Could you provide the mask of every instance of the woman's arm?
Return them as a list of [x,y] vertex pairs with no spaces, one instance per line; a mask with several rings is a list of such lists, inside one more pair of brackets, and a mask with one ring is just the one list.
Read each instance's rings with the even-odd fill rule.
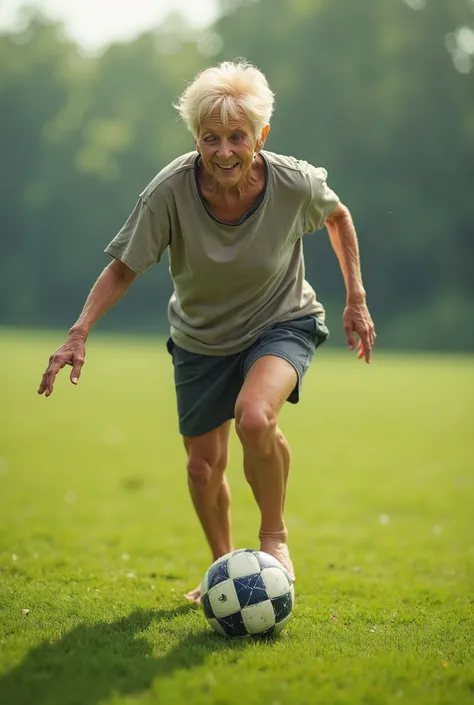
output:
[[78,319],[70,330],[70,333],[76,333],[82,336],[86,340],[93,325],[103,316],[122,298],[136,278],[137,274],[125,264],[117,259],[113,259],[111,263],[105,268],[95,283],[87,299],[83,309]]
[[127,291],[137,276],[135,272],[118,259],[114,259],[103,271],[95,283],[87,299],[83,309],[76,323],[71,327],[67,339],[49,359],[49,363],[42,377],[38,392],[48,397],[52,394],[55,379],[60,370],[67,365],[72,365],[70,379],[73,384],[77,384],[85,361],[85,343],[93,325],[119,301]]
[[330,214],[327,219],[325,224],[327,228],[332,246],[337,256],[345,282],[348,301],[365,301],[366,295],[363,284],[360,266],[360,261],[358,241],[355,229],[350,212],[346,206],[339,204]]
[[353,350],[356,346],[354,332],[359,336],[358,357],[365,357],[367,363],[370,362],[371,352],[376,336],[373,322],[366,304],[366,293],[362,279],[358,241],[351,215],[346,206],[339,204],[329,215],[325,224],[327,228],[332,246],[339,261],[346,288],[346,305],[343,318],[344,328],[350,349]]

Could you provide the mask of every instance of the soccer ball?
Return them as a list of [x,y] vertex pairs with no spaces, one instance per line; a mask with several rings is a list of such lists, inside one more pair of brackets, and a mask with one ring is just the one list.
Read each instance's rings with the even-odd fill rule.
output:
[[290,619],[294,604],[294,589],[290,575],[278,560],[264,552],[247,549],[239,549],[223,556],[214,562],[206,572],[201,583],[201,601],[206,619],[211,627],[219,634],[226,637],[271,635],[280,633]]

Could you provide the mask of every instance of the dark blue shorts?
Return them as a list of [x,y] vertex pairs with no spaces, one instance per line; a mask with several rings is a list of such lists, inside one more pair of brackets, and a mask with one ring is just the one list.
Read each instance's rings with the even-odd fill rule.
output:
[[223,356],[210,356],[189,352],[176,345],[171,338],[167,341],[167,348],[173,359],[180,433],[184,436],[198,436],[213,430],[234,417],[234,410],[237,398],[252,364],[259,358],[266,355],[273,355],[287,360],[296,370],[298,382],[287,400],[292,403],[298,403],[303,376],[311,363],[315,349],[327,339],[329,332],[323,320],[314,315],[309,315],[301,318],[276,324],[267,330],[251,345],[239,353]]

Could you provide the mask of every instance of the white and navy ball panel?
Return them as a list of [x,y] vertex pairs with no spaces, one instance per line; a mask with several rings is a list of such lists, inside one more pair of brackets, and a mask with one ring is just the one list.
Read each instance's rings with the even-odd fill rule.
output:
[[269,567],[263,569],[260,574],[261,579],[265,586],[267,593],[270,598],[276,598],[288,594],[288,588],[293,584],[287,573],[276,567]]
[[269,634],[273,631],[276,621],[273,606],[271,600],[266,600],[259,604],[254,604],[242,610],[242,617],[248,634]]
[[200,590],[201,600],[202,602],[203,597],[207,594],[208,590],[208,575],[209,571],[206,571],[201,582]]
[[277,560],[268,554],[248,549],[240,549],[224,556],[214,562],[204,576],[201,586],[201,601],[205,615],[210,625],[216,632],[230,636],[261,635],[280,632],[291,616],[294,604],[294,591],[290,575]]
[[227,638],[228,637],[240,637],[249,635],[248,634],[240,611],[221,619],[216,620]]
[[226,637],[228,636],[226,632],[221,626],[219,622],[215,619],[208,619],[208,621],[210,625],[213,629],[215,631],[221,636]]
[[229,577],[234,578],[234,579],[257,574],[260,572],[260,565],[254,553],[247,550],[242,550],[231,556],[228,560],[228,567]]
[[210,607],[215,617],[224,617],[230,614],[237,612],[241,607],[235,584],[235,581],[229,578],[211,587],[206,596],[208,598]]
[[260,574],[250,574],[233,580],[239,602],[241,608],[247,607],[251,605],[260,603],[269,597],[265,584]]
[[216,585],[228,579],[229,578],[228,567],[228,559],[224,559],[215,563],[209,568],[208,575],[208,581],[207,590],[209,590]]
[[293,587],[289,592],[284,595],[275,598],[271,600],[273,607],[275,615],[275,622],[277,623],[281,621],[287,617],[291,612],[293,608]]

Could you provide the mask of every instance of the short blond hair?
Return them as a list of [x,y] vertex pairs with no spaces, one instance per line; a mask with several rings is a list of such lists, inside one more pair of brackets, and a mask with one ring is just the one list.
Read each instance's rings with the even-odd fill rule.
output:
[[198,138],[201,125],[216,109],[220,108],[222,123],[226,128],[229,118],[240,119],[244,115],[253,126],[255,137],[259,138],[264,127],[269,124],[274,107],[274,96],[263,73],[249,62],[243,59],[232,61],[225,61],[215,66],[201,71],[188,86],[174,106],[196,140]]

